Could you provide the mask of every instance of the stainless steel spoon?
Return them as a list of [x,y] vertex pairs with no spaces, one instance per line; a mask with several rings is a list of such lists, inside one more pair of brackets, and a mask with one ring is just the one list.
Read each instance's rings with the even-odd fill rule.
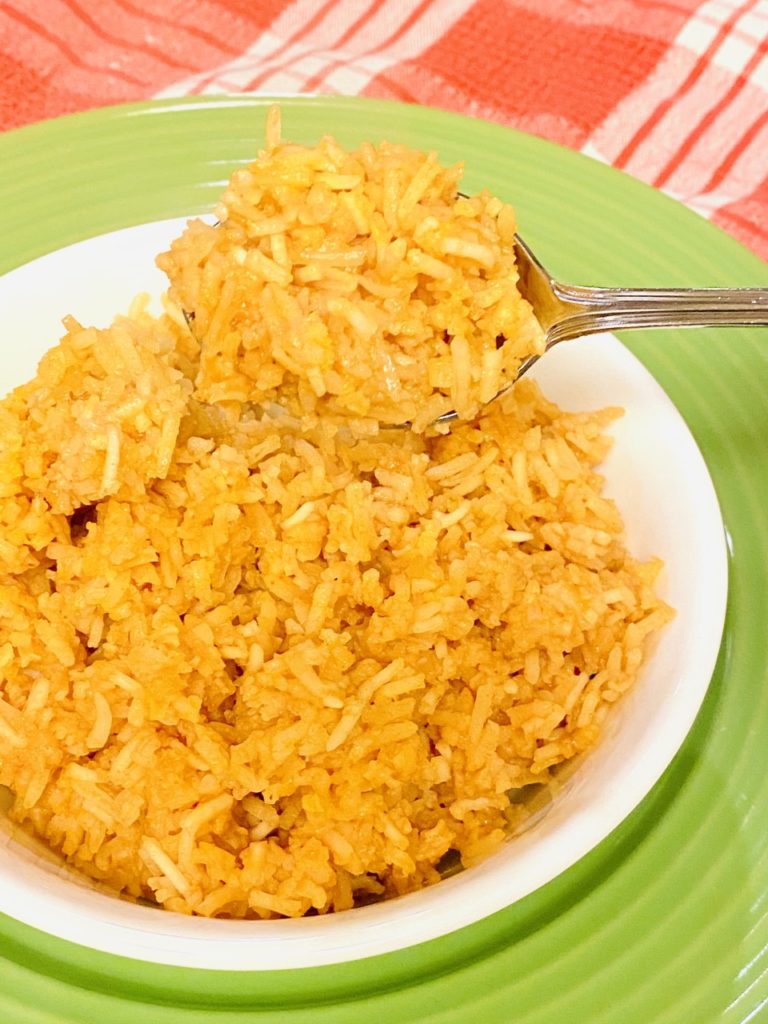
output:
[[[519,292],[530,304],[545,333],[545,352],[560,342],[603,331],[645,328],[712,326],[768,326],[768,288],[644,289],[583,287],[560,283],[553,278],[522,239],[516,235],[515,243]],[[526,374],[541,356],[533,354],[520,365],[515,380]],[[441,415],[436,422],[443,423],[457,419],[454,411]],[[512,381],[494,397],[498,397],[514,385]]]

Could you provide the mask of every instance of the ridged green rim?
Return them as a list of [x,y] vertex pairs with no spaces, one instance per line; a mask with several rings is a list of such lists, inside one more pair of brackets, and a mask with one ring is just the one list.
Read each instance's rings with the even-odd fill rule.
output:
[[[732,549],[729,611],[723,648],[710,691],[693,731],[662,781],[620,829],[564,875],[506,911],[451,936],[401,952],[338,967],[285,972],[211,972],[159,967],[88,951],[0,917],[0,1020],[31,1023],[153,1020],[156,1024],[263,1021],[347,1024],[365,1019],[443,1024],[482,1020],[488,1024],[677,1024],[757,1020],[768,999],[768,855],[764,839],[768,808],[768,678],[764,618],[768,600],[768,516],[764,513],[768,473],[768,338],[765,331],[729,330],[632,334],[625,339],[681,410],[706,457],[721,503]],[[580,283],[695,285],[768,284],[768,268],[739,245],[688,210],[616,171],[537,139],[474,120],[423,108],[362,100],[321,97],[281,100],[287,135],[306,142],[329,130],[347,145],[381,137],[436,150],[444,161],[465,160],[468,188],[486,187],[514,201],[525,235],[557,275]],[[262,135],[267,98],[241,97],[142,104],[90,112],[32,126],[0,137],[0,273],[71,242],[124,226],[209,209],[233,165],[251,156]]]

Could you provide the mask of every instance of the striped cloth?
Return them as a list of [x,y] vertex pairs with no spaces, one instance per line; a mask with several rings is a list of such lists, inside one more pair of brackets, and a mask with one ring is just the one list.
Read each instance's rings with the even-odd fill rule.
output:
[[768,0],[443,0],[0,0],[0,126],[5,128],[96,106],[146,98],[248,91],[271,93],[319,92],[377,96],[443,107],[529,131],[602,159],[670,193],[725,228],[760,255],[768,259]]

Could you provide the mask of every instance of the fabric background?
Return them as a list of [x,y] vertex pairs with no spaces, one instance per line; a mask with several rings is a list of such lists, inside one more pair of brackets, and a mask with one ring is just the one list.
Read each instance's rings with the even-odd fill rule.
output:
[[147,98],[248,91],[275,93],[315,92],[368,95],[447,108],[535,133],[604,160],[671,194],[725,228],[760,255],[768,259],[768,0],[441,0],[56,0],[0,0],[0,128],[6,129],[86,108]]

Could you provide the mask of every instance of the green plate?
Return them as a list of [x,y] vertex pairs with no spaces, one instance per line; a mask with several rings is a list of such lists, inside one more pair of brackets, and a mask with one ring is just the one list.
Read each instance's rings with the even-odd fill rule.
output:
[[[508,909],[451,936],[397,953],[342,966],[279,972],[209,972],[157,966],[89,951],[0,917],[0,1020],[13,1024],[128,1024],[139,1019],[161,1024],[272,1022],[279,1024],[350,1024],[365,1020],[466,1024],[701,1024],[768,1020],[768,679],[765,617],[768,600],[768,335],[763,330],[634,333],[625,340],[661,383],[686,419],[709,464],[729,532],[731,587],[725,637],[715,677],[693,731],[659,784],[620,829],[558,879]],[[465,160],[467,189],[487,187],[515,203],[525,235],[555,273],[579,283],[654,285],[768,285],[768,267],[700,217],[624,175],[546,142],[482,122],[420,107],[324,97],[282,100],[286,136],[307,142],[328,130],[346,144],[384,138],[438,151],[443,161]],[[24,128],[0,138],[0,272],[83,238],[135,224],[210,209],[232,167],[252,156],[263,135],[265,98],[242,97],[153,103],[104,109]]]

